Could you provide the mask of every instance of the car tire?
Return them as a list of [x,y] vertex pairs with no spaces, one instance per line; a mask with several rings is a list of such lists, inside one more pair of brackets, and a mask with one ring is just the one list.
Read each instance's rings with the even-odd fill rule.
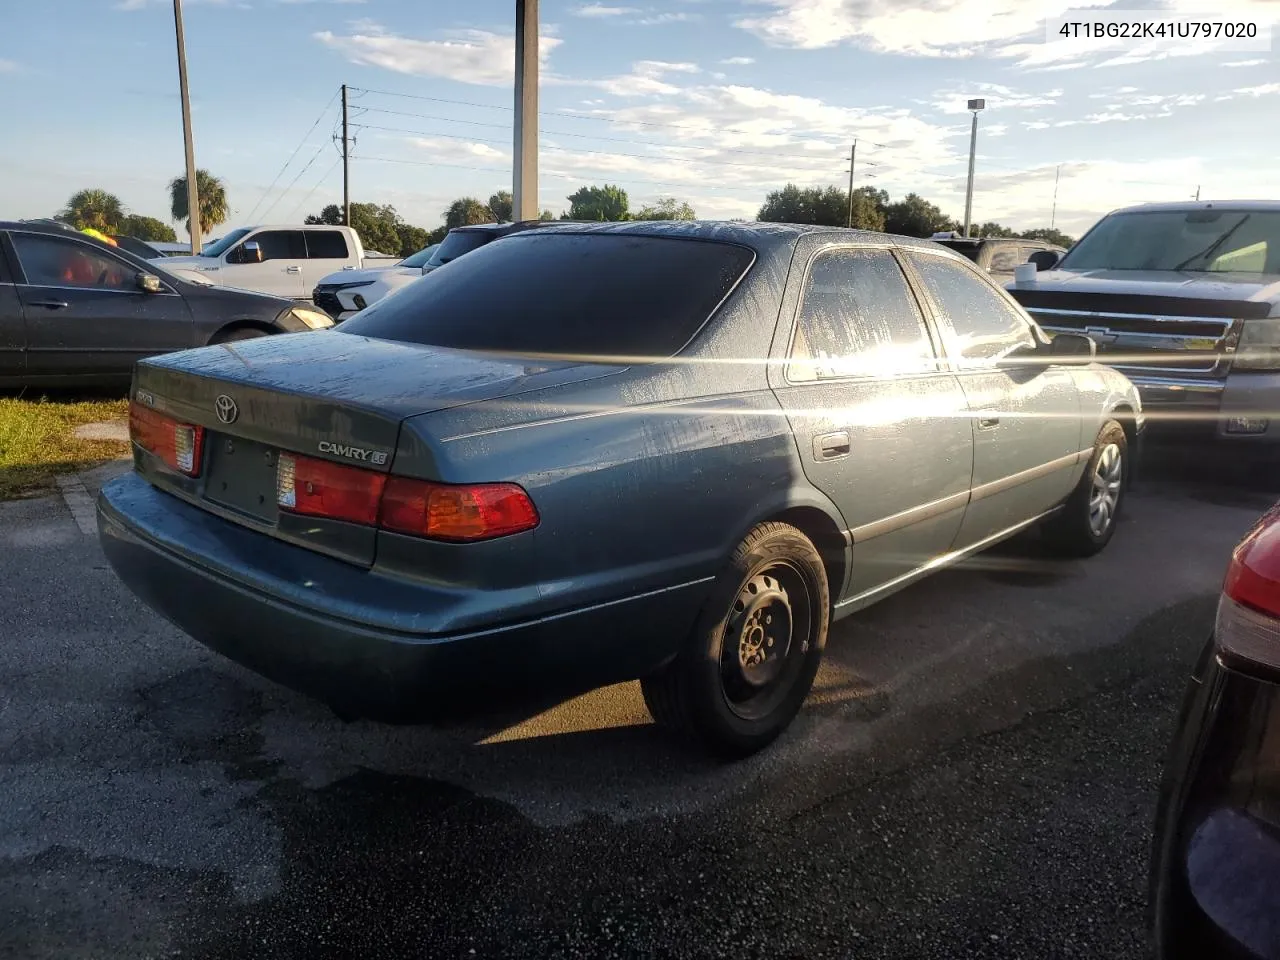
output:
[[1116,420],[1109,420],[1100,430],[1087,466],[1077,486],[1058,513],[1043,526],[1044,538],[1055,551],[1067,556],[1082,557],[1092,556],[1104,548],[1113,535],[1127,490],[1130,468],[1127,438],[1121,425]]
[[810,691],[825,646],[830,616],[830,599],[825,565],[812,542],[797,528],[775,521],[757,525],[734,551],[726,567],[713,586],[692,634],[677,657],[659,672],[640,680],[645,703],[658,725],[728,760],[747,756],[767,746],[790,724]]
[[248,327],[241,327],[226,331],[219,331],[210,341],[210,345],[247,340],[270,335],[266,331],[258,328]]

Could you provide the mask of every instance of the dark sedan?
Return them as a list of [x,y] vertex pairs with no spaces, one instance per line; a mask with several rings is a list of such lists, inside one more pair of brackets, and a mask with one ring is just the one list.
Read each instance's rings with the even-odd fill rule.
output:
[[163,266],[61,226],[0,222],[0,386],[53,386],[128,385],[135,362],[148,356],[221,342],[328,327],[333,323],[326,315],[282,299],[239,290],[214,287],[165,270]]
[[1158,960],[1280,960],[1280,509],[1278,505],[1255,526],[1234,552],[1224,584],[1214,634],[1196,666],[1169,761],[1159,809],[1152,867],[1152,887]]
[[104,488],[98,504],[101,540],[112,565],[132,589],[199,640],[273,678],[319,696],[346,713],[398,720],[431,711],[461,692],[531,684],[564,692],[638,677],[654,718],[724,754],[744,754],[765,745],[791,721],[812,685],[831,619],[853,613],[936,569],[1037,524],[1059,549],[1079,557],[1100,551],[1114,534],[1143,422],[1134,389],[1123,376],[1094,363],[1087,338],[1046,339],[1009,296],[967,260],[936,245],[870,233],[777,225],[651,224],[560,225],[514,234],[484,246],[327,333],[187,352],[139,364],[131,404],[136,472]]

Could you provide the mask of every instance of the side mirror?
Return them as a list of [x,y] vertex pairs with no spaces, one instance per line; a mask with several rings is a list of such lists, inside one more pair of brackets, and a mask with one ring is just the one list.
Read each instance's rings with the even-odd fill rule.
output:
[[1086,335],[1070,333],[1059,333],[1054,336],[1049,345],[1049,352],[1054,359],[1076,359],[1085,362],[1091,362],[1096,358],[1097,348],[1096,342]]
[[1027,262],[1035,265],[1038,272],[1053,269],[1057,264],[1061,258],[1056,252],[1048,250],[1038,250],[1031,254]]
[[254,241],[248,241],[241,246],[241,256],[239,262],[244,263],[259,263],[263,262],[263,254],[260,245]]
[[135,281],[137,288],[142,291],[149,294],[154,294],[162,292],[163,288],[161,281],[157,276],[143,272],[139,272],[136,276]]

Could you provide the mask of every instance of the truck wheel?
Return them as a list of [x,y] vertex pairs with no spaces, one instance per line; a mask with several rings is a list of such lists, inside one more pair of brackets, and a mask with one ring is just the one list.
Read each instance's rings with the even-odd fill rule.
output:
[[715,583],[692,634],[677,658],[657,673],[640,680],[645,703],[658,724],[725,758],[740,758],[764,748],[790,724],[808,694],[817,671],[828,632],[830,602],[826,572],[821,558],[811,541],[791,525],[771,521],[755,527],[733,553],[726,568]]
[[1045,524],[1043,530],[1046,541],[1058,552],[1066,556],[1087,557],[1100,552],[1112,537],[1126,491],[1129,469],[1127,438],[1120,424],[1112,419],[1104,425],[1098,435],[1091,458],[1077,486],[1059,513]]

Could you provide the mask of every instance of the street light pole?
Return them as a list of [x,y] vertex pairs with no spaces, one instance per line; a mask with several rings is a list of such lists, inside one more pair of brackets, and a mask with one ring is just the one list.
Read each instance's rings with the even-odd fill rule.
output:
[[964,220],[964,236],[968,238],[970,231],[976,148],[976,143],[978,120],[978,112],[985,108],[985,99],[972,99],[968,101],[967,107],[973,114],[971,132],[971,136]]
[[199,201],[187,77],[184,33],[182,15],[181,0],[174,0],[174,12],[178,60],[181,104],[184,130],[187,195],[192,255],[200,254],[202,247],[202,225],[199,213]]
[[849,176],[848,211],[847,227],[852,228],[853,213],[854,205],[853,193],[854,187],[854,169],[856,157],[856,138],[851,147],[851,152]]
[[515,61],[515,109],[513,171],[513,220],[538,220],[538,93],[539,71],[538,0],[516,0]]

